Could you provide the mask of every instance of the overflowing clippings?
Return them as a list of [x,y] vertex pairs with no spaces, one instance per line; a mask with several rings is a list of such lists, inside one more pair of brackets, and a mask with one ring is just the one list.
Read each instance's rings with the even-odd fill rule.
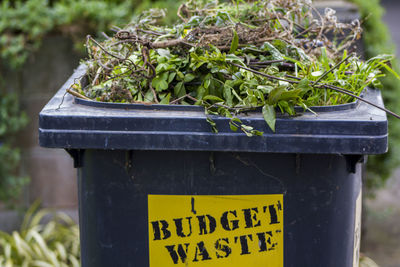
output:
[[[93,100],[107,102],[200,105],[204,106],[207,115],[221,115],[231,118],[230,125],[233,131],[240,129],[249,136],[263,134],[250,126],[242,124],[237,115],[260,107],[264,117],[271,129],[275,131],[276,109],[293,116],[296,105],[306,109],[313,106],[342,104],[353,101],[366,86],[380,87],[379,77],[385,76],[381,70],[385,69],[396,75],[389,66],[392,56],[384,55],[363,61],[354,53],[356,41],[360,39],[362,31],[359,20],[346,24],[337,21],[334,10],[328,8],[321,15],[308,0],[280,0],[222,3],[198,0],[192,0],[181,5],[178,11],[180,22],[172,26],[161,26],[158,22],[166,11],[153,9],[143,13],[124,29],[116,29],[115,35],[99,42],[88,35],[87,46],[89,57],[86,61],[88,84],[74,84],[75,92]],[[211,116],[207,116],[213,130],[217,132]]]

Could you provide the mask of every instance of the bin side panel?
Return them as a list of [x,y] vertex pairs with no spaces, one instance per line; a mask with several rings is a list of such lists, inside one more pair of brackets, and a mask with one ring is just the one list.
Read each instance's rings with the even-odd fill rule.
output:
[[87,150],[84,155],[83,166],[79,171],[80,217],[82,256],[82,267],[137,266],[149,266],[148,195],[236,195],[283,194],[284,208],[284,267],[306,266],[351,267],[353,260],[354,212],[356,199],[361,189],[361,176],[360,165],[356,169],[356,173],[349,172],[345,157],[337,155],[248,153],[221,152],[121,151]]

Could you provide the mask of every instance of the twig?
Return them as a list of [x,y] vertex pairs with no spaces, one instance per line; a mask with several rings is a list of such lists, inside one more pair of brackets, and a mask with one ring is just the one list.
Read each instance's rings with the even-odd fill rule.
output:
[[86,100],[93,100],[89,98],[69,88],[65,90],[67,91],[67,92],[72,95],[79,98]]
[[120,27],[116,26],[112,26],[111,29],[111,31],[116,32],[120,31],[122,29]]
[[[315,87],[323,89],[328,89],[336,91],[350,96],[368,104],[377,108],[399,119],[400,119],[400,115],[397,114],[385,108],[373,103],[354,94],[349,92],[349,91],[342,88],[325,84],[318,83]],[[259,75],[262,76],[266,77],[270,79],[275,80],[285,81],[291,83],[297,84],[299,83],[298,79],[297,81],[289,80],[259,72],[249,68],[230,62],[226,62],[232,65],[249,71]]]
[[376,104],[364,99],[363,98],[353,94],[341,89],[339,89],[336,87],[335,87],[328,85],[325,84],[318,88],[323,88],[333,90],[350,96],[375,107],[397,118],[398,119],[400,119],[400,115],[397,114],[383,107],[379,106]]
[[[299,80],[299,81],[303,79],[301,78],[287,74],[286,73],[285,77],[297,80]],[[342,88],[334,86],[335,85],[328,85],[330,86],[334,88],[335,88],[349,92],[349,93],[353,93],[352,91]],[[313,86],[315,83],[315,81],[310,81],[310,82]],[[321,82],[320,85],[323,85]]]
[[348,60],[349,58],[353,56],[353,54],[351,54],[344,59],[340,61],[340,62],[330,69],[326,71],[315,81],[315,84],[317,84],[325,77],[330,73],[337,68],[342,64]]
[[151,43],[150,45],[151,47],[156,49],[161,48],[167,48],[180,45],[183,45],[191,47],[195,47],[195,45],[187,42],[183,39],[173,39],[171,40],[160,42]]
[[262,76],[266,77],[272,80],[278,80],[287,82],[292,83],[298,84],[299,82],[300,81],[295,81],[282,78],[274,76],[261,72],[257,71],[247,67],[227,61],[227,63],[237,67],[240,68],[241,68],[259,75]]
[[295,68],[295,64],[290,63],[286,62],[283,61],[285,60],[272,60],[270,61],[254,62],[250,62],[246,65],[253,67],[254,68],[260,69],[264,68],[268,65],[275,63],[281,63],[277,66],[280,67],[289,69],[293,69]]
[[183,17],[182,11],[186,12],[187,13],[188,11],[187,6],[185,4],[181,4],[178,9],[177,14],[177,15],[183,22],[187,23],[188,21],[187,19]]
[[250,64],[253,65],[266,65],[276,63],[282,63],[285,61],[283,60],[270,60],[268,61],[250,61]]
[[149,83],[149,87],[151,90],[152,91],[155,102],[158,104],[159,102],[157,98],[157,94],[154,88],[152,87],[151,82],[150,80]]
[[325,28],[325,23],[324,19],[318,10],[312,5],[306,4],[309,8],[310,8],[319,16],[321,24],[321,27],[319,32],[316,38],[318,40],[320,39],[322,35]]
[[187,95],[184,95],[170,102],[169,104],[173,104],[177,103],[181,100],[182,100],[187,97],[188,97],[189,94],[185,94]]
[[195,98],[188,94],[187,97],[193,101],[197,102],[199,100]]
[[159,33],[154,31],[145,30],[140,28],[137,28],[136,30],[141,32],[153,35],[161,36],[165,35],[163,33]]
[[105,32],[101,32],[101,33],[105,38],[105,39],[109,40],[110,38]]
[[148,40],[141,38],[140,37],[125,30],[121,30],[115,34],[115,37],[121,40],[122,41],[117,42],[116,44],[129,42],[127,43],[139,43],[144,46],[155,49],[162,48],[167,48],[176,46],[181,45],[185,45],[191,47],[195,47],[195,45],[187,42],[186,41],[185,39],[171,39],[166,41],[158,42],[152,42]]
[[313,30],[312,26],[314,26],[315,22],[312,22],[309,26],[308,28],[301,32],[296,35],[295,38],[296,39],[303,36],[310,31]]
[[111,56],[118,59],[122,61],[126,59],[120,57],[119,56],[112,53],[108,51],[99,43],[92,37],[89,35],[87,35],[87,40],[91,40],[93,42],[104,52],[110,56]]
[[102,71],[102,66],[100,66],[97,70],[94,78],[92,82],[92,86],[95,86],[98,79],[99,78]]

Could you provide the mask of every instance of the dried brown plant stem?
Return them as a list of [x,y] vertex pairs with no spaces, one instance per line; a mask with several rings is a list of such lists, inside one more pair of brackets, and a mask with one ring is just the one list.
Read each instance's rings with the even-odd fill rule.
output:
[[188,13],[189,11],[186,5],[185,4],[181,4],[178,9],[177,14],[177,15],[180,19],[186,23],[188,22],[188,19],[183,16],[185,16],[189,15]]
[[338,63],[333,67],[332,68],[328,70],[319,77],[315,82],[315,84],[317,84],[325,77],[330,73],[336,69],[342,64],[348,60],[349,58],[353,56],[353,54],[351,54],[349,55]]
[[122,61],[126,60],[125,59],[108,51],[98,42],[91,36],[89,35],[87,35],[87,41],[90,40],[96,44],[102,51],[108,55],[118,59]]
[[182,39],[173,39],[171,40],[170,40],[159,42],[150,43],[150,47],[155,48],[153,49],[163,48],[167,48],[176,46],[181,45],[183,45],[191,47],[195,47],[195,45],[190,43],[186,42],[186,40]]
[[154,31],[146,30],[139,28],[135,29],[138,31],[152,35],[161,36],[165,34],[157,32]]
[[159,102],[157,98],[157,94],[155,90],[152,86],[151,81],[149,81],[149,87],[151,90],[153,94],[154,100],[158,105]]
[[170,102],[169,104],[175,104],[187,97],[188,97],[188,94],[184,95]]
[[76,97],[86,100],[93,100],[89,98],[69,88],[66,91],[70,94]]

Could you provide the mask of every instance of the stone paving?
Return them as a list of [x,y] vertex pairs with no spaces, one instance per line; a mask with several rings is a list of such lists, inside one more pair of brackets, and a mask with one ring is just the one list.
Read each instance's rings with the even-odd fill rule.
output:
[[388,182],[385,188],[377,192],[375,199],[368,200],[366,204],[367,216],[365,223],[366,225],[366,232],[362,238],[362,251],[378,263],[380,267],[400,267],[400,181],[400,168]]

